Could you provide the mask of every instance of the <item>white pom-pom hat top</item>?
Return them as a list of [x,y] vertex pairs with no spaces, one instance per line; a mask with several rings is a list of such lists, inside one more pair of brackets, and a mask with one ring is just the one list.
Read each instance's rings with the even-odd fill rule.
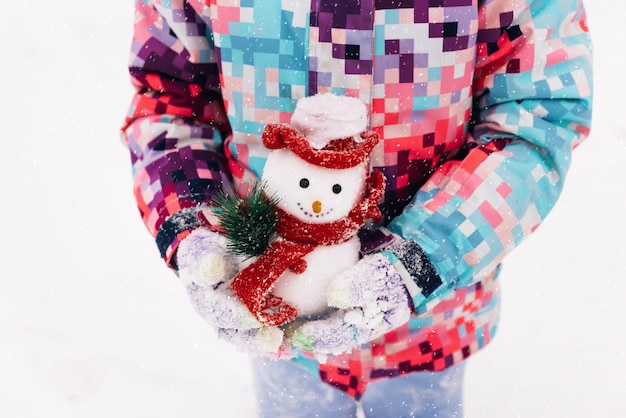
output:
[[366,105],[360,99],[344,96],[340,96],[330,93],[324,93],[303,98],[298,101],[291,119],[291,126],[308,140],[313,148],[319,150],[323,148],[332,140],[342,138],[354,137],[355,141],[360,141],[360,134],[366,130],[368,121]]

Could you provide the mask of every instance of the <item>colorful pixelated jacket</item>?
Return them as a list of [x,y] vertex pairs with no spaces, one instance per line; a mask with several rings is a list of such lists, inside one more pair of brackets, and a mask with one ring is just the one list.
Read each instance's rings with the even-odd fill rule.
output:
[[296,361],[358,399],[369,381],[420,370],[440,370],[458,363],[487,344],[495,333],[498,315],[498,287],[495,273],[503,258],[535,230],[555,205],[571,162],[571,152],[589,133],[591,110],[591,55],[583,5],[576,0],[245,0],[137,0],[130,66],[132,81],[137,90],[123,132],[131,153],[136,200],[142,217],[166,262],[175,269],[175,248],[198,224],[196,212],[210,203],[212,195],[225,186],[244,193],[261,174],[267,153],[259,138],[267,122],[289,122],[297,98],[327,91],[361,98],[369,107],[372,128],[383,140],[373,153],[371,165],[386,174],[387,188],[383,203],[384,225],[393,232],[418,244],[435,268],[440,280],[434,288],[412,294],[416,311],[409,323],[349,354],[329,358],[325,364],[318,364],[309,353],[301,353]]

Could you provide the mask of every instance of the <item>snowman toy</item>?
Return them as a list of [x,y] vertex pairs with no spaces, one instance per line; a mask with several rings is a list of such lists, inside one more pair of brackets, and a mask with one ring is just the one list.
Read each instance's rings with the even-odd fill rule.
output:
[[380,139],[376,133],[367,130],[366,105],[358,99],[326,93],[299,99],[290,124],[267,124],[262,136],[263,144],[271,151],[266,162],[261,181],[266,195],[276,199],[276,214],[275,235],[264,252],[253,260],[232,279],[231,288],[260,323],[269,326],[278,326],[300,318],[308,320],[322,317],[332,309],[327,303],[327,287],[332,278],[354,265],[359,259],[361,244],[357,233],[369,218],[379,222],[381,215],[378,206],[384,192],[384,176],[376,169],[368,176],[369,156]]

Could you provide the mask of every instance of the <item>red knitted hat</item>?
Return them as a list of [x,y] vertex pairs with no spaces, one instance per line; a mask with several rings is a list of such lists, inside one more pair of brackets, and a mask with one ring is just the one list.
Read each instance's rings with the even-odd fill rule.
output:
[[344,169],[354,167],[366,161],[379,140],[379,136],[375,133],[366,131],[367,121],[367,109],[364,103],[356,98],[335,95],[330,93],[326,93],[299,99],[291,119],[291,125],[277,124],[268,124],[263,132],[262,139],[265,146],[271,150],[286,148],[290,150],[302,159],[314,165],[332,169]]
[[322,150],[315,150],[307,139],[290,126],[282,124],[267,124],[262,136],[263,143],[267,148],[272,150],[286,148],[308,163],[330,169],[345,169],[354,167],[366,161],[379,140],[378,134],[366,130],[360,134],[361,141],[357,142],[352,137],[331,140]]

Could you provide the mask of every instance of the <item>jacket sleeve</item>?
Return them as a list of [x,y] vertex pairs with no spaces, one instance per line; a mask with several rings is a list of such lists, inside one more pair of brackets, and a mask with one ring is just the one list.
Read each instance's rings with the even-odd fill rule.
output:
[[[474,109],[464,157],[444,163],[418,192],[410,206],[390,224],[389,230],[418,243],[440,276],[440,284],[430,291],[412,294],[417,313],[427,310],[450,291],[480,280],[495,269],[504,258],[539,226],[554,206],[561,192],[571,161],[571,151],[587,136],[590,127],[592,86],[591,47],[582,3],[578,0],[481,1],[477,42],[477,63],[474,81]],[[518,5],[510,11],[511,4]]]
[[175,267],[173,257],[179,242],[199,224],[195,212],[209,203],[213,194],[223,187],[228,187],[230,180],[227,161],[224,155],[223,141],[229,130],[221,96],[217,65],[211,43],[210,29],[202,18],[203,9],[191,7],[187,1],[162,2],[136,0],[135,5],[135,21],[129,68],[132,82],[136,90],[123,130],[123,137],[130,151],[134,181],[134,192],[140,213],[146,226],[155,239],[161,255],[171,267]]

